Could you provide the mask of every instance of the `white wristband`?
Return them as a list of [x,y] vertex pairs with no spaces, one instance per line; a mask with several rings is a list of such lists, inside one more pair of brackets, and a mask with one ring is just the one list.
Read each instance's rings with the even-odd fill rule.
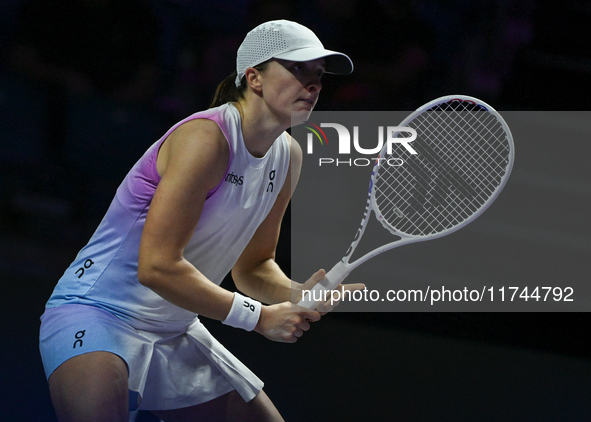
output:
[[235,292],[230,312],[226,318],[222,323],[237,328],[241,328],[247,331],[252,331],[256,326],[258,322],[261,310],[261,303],[253,299],[244,296],[236,292]]

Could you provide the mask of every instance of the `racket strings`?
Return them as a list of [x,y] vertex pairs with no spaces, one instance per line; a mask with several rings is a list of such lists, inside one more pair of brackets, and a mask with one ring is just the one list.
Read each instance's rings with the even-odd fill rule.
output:
[[[459,135],[463,137],[475,139],[476,145],[483,146],[477,158],[480,160],[493,160],[496,164],[500,165],[503,163],[499,161],[500,153],[498,149],[489,150],[485,147],[495,147],[493,145],[483,141],[483,135],[474,130],[475,118],[467,113],[461,113],[457,116],[464,121],[468,127],[458,126],[456,133],[449,133],[449,128],[438,128],[448,140],[454,136]],[[499,174],[493,175],[483,173],[484,167],[468,167],[464,166],[457,169],[464,177],[455,180],[463,186],[463,180],[467,179],[467,186],[480,184],[483,179],[488,180],[492,176],[503,176]],[[468,149],[465,144],[449,142],[445,144],[449,147],[451,153],[464,161],[472,159],[474,154],[479,152],[472,148]],[[447,155],[441,144],[434,144],[433,150],[438,154],[429,154],[430,158],[434,160],[439,160],[441,156]],[[489,126],[494,123],[495,117],[487,113],[488,119],[481,121],[481,126],[485,131],[489,131]],[[497,139],[505,133],[490,133],[486,134],[493,139]],[[494,172],[498,169],[494,167],[488,168]],[[429,127],[423,127],[424,130],[428,132]],[[437,134],[429,133],[429,137]],[[467,118],[472,118],[472,121],[468,121]],[[475,194],[472,189],[470,194]],[[488,197],[491,191],[485,196]]]
[[[417,173],[416,167],[421,168],[417,164],[421,164],[429,171],[430,187],[432,187],[434,183],[431,175],[436,174],[442,179],[444,184],[452,185],[458,189],[467,199],[477,194],[469,184],[465,183],[459,172],[441,163],[447,163],[451,152],[453,156],[460,157],[461,150],[452,143],[447,142],[446,144],[451,147],[447,151],[439,147],[437,151],[426,145],[422,148],[423,157],[427,158],[416,164],[411,168]],[[432,123],[433,128],[426,125],[424,121],[418,120],[415,129],[420,130],[424,133],[426,137],[431,138],[440,134],[448,140],[456,133],[451,133],[448,122],[438,119]],[[445,205],[449,208],[454,206],[458,201],[459,195],[452,191],[450,200],[446,201]],[[465,202],[462,208],[458,207],[455,208],[456,213],[462,217],[463,210],[467,216],[476,209],[465,209]],[[445,218],[447,222],[454,224],[456,220]],[[461,136],[468,136],[465,132]],[[434,215],[430,211],[429,215]]]
[[[427,154],[430,164],[434,162],[445,163],[450,163],[450,151],[453,159],[453,156],[460,157],[464,161],[472,158],[471,156],[472,150],[467,157],[466,154],[467,148],[456,148],[457,143],[449,142],[449,139],[446,139],[446,143],[435,144],[451,146],[447,151],[439,147],[439,153],[435,154],[431,153]],[[457,125],[455,132],[451,132],[451,137],[452,137],[458,134],[462,137],[477,138],[481,135],[470,133],[474,126],[474,122],[468,122],[465,114],[457,116],[461,119],[455,120],[468,124],[467,126]],[[439,173],[448,176],[446,182],[452,184],[462,191],[462,187],[470,186],[460,183],[464,182],[457,172],[452,171],[444,166],[443,166],[438,169]],[[443,132],[444,137],[450,138],[449,123],[448,119],[438,119],[434,125],[435,127],[440,126],[436,129]],[[464,171],[460,168],[460,173],[468,175],[472,178],[479,173],[482,174],[482,172],[476,172]],[[472,190],[468,192],[464,189],[462,193],[467,197],[474,196],[474,191]],[[428,133],[427,136],[432,137],[436,135],[436,133]],[[483,159],[483,155],[477,153],[476,156],[481,159]],[[490,154],[484,158],[491,159]],[[442,113],[436,113],[437,116],[442,116]],[[445,130],[440,129],[444,126]],[[432,166],[427,165],[433,170]],[[470,213],[474,211],[470,209]],[[486,122],[482,122],[485,124],[486,129]],[[486,177],[490,177],[488,174]]]
[[[465,162],[473,159],[473,151],[467,149],[464,144],[453,142],[453,138],[459,136],[470,139],[470,138],[478,140],[480,134],[473,132],[475,122],[473,116],[471,121],[467,121],[465,113],[458,115],[460,123],[466,123],[467,125],[457,125],[455,132],[450,130],[448,119],[443,120],[440,118],[435,122],[440,125],[435,129],[443,133],[445,142],[434,144],[438,153],[429,152],[426,156],[430,164],[435,163],[443,163],[439,167],[431,165],[427,165],[430,169],[444,176],[445,182],[453,185],[467,198],[474,197],[472,203],[477,205],[478,195],[471,187],[481,183],[483,173],[476,167],[472,168],[468,167],[459,167],[452,165],[458,161]],[[439,134],[428,131],[426,136],[431,138]],[[485,158],[490,160],[490,156],[484,158],[482,154],[477,154],[477,158],[481,159]],[[437,117],[442,117],[442,113],[436,113]],[[445,145],[448,149],[441,148],[441,145]],[[485,179],[491,175],[484,175]],[[476,210],[472,209],[469,214]],[[425,130],[429,129],[423,125]],[[486,125],[488,122],[482,122]],[[445,129],[441,130],[444,125]]]
[[[395,231],[413,235],[426,235],[438,233],[456,226],[472,216],[488,202],[501,184],[507,170],[510,152],[510,148],[504,128],[495,115],[478,105],[456,100],[434,107],[420,114],[406,125],[417,130],[417,138],[412,144],[418,154],[412,155],[402,149],[395,151],[405,163],[399,166],[380,166],[376,176],[375,199],[380,215]],[[405,132],[400,132],[398,137],[406,137]]]

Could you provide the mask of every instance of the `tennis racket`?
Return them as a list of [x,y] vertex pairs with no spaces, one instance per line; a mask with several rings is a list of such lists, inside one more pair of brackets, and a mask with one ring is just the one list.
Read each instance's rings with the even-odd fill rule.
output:
[[[345,255],[310,292],[306,292],[298,305],[314,309],[323,292],[337,287],[352,270],[376,255],[396,247],[412,243],[429,240],[448,235],[472,222],[488,208],[500,193],[508,180],[514,161],[514,145],[509,127],[497,111],[487,104],[473,97],[457,95],[442,97],[425,104],[406,118],[399,126],[408,128],[393,134],[394,142],[385,144],[374,166],[370,181],[366,209],[359,229]],[[395,241],[377,248],[354,261],[349,261],[364,232],[372,212],[384,228],[397,237]]]

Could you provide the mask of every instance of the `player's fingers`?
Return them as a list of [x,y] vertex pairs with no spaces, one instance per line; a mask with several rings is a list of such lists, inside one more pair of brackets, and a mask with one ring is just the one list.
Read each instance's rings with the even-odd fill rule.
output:
[[340,287],[344,290],[350,291],[363,290],[367,287],[364,284],[360,283],[353,283],[355,284],[350,284],[342,285],[338,286]]
[[319,303],[317,309],[321,314],[322,315],[323,315],[330,312],[340,303],[340,299],[338,300],[333,300],[331,299],[327,301]]
[[324,315],[334,310],[340,303],[345,297],[345,291],[352,291],[363,290],[367,287],[363,284],[359,283],[352,284],[340,285],[330,293],[328,301],[322,302],[318,304],[317,309],[322,315]]
[[321,317],[320,313],[316,311],[312,311],[308,310],[309,311],[305,311],[299,312],[299,314],[303,319],[305,321],[315,322],[319,321]]
[[326,272],[324,269],[321,269],[316,272],[304,283],[303,288],[305,290],[310,290],[319,282],[325,278]]
[[283,342],[292,343],[297,341],[297,339],[304,335],[304,331],[294,326],[290,329],[286,329],[283,334]]
[[302,331],[308,331],[311,327],[310,323],[308,321],[304,320],[302,323],[298,324],[298,328]]
[[321,269],[312,275],[311,279],[312,279],[318,282],[325,278],[326,272],[324,269]]

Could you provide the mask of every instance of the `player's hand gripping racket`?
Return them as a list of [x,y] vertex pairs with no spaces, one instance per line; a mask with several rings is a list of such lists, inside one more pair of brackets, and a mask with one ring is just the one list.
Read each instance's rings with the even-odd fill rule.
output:
[[[402,245],[437,238],[451,233],[467,225],[485,211],[500,193],[509,178],[514,159],[514,148],[512,136],[506,123],[496,110],[487,104],[475,98],[455,95],[439,98],[422,106],[405,119],[400,126],[416,130],[416,140],[412,131],[400,131],[394,135],[396,139],[388,153],[388,142],[384,145],[371,175],[366,212],[354,240],[344,256],[309,293],[306,292],[298,305],[314,309],[318,301],[313,298],[326,297],[320,292],[336,288],[353,269],[373,257],[383,252]],[[353,262],[348,262],[364,232],[372,210],[384,228],[400,238],[368,253]]]

